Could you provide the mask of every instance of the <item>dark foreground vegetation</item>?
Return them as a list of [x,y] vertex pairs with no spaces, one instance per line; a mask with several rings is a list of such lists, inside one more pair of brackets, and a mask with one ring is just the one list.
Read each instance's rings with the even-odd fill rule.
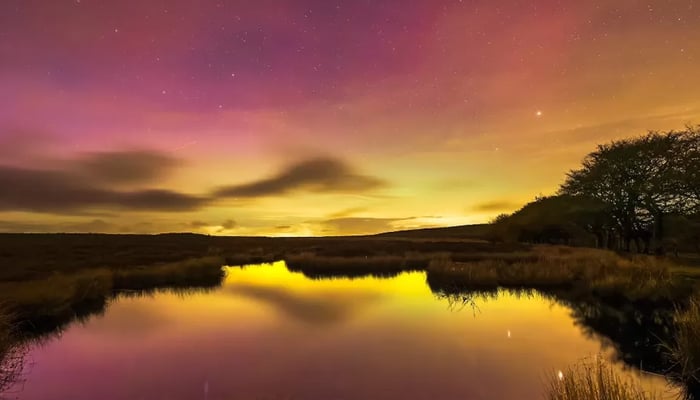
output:
[[570,172],[557,195],[539,198],[513,214],[498,217],[490,234],[493,240],[567,244],[658,254],[686,252],[700,253],[700,128],[688,127],[685,131],[655,132],[636,138],[617,141],[602,145],[584,159],[581,167]]

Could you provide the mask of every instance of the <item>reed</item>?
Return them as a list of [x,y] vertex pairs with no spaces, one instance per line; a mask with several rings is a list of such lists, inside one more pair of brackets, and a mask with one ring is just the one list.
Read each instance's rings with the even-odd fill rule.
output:
[[685,384],[689,389],[694,390],[700,389],[700,297],[696,297],[690,300],[687,308],[677,310],[674,315],[675,330],[675,334],[671,344],[664,346],[670,359],[674,366],[674,378]]
[[551,374],[546,383],[545,398],[549,400],[652,400],[661,399],[658,394],[644,391],[640,385],[630,379],[625,379],[600,357],[596,357],[595,360],[584,360],[558,373]]

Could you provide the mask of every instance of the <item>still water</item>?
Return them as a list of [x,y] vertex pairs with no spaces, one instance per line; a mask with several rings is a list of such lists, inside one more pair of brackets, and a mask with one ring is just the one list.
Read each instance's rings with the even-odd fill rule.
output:
[[[21,399],[119,400],[146,399],[150,400],[309,399],[541,399],[544,378],[585,357],[594,355],[615,356],[601,338],[588,335],[574,322],[569,309],[539,295],[521,296],[504,292],[489,298],[476,298],[466,305],[435,296],[426,284],[425,273],[405,273],[393,278],[328,279],[314,280],[290,271],[281,263],[228,269],[223,285],[212,291],[186,294],[163,291],[149,296],[122,296],[111,302],[105,313],[71,325],[60,335],[32,348],[24,384],[12,396]],[[672,397],[662,378],[646,375],[640,377],[646,387],[657,389]]]

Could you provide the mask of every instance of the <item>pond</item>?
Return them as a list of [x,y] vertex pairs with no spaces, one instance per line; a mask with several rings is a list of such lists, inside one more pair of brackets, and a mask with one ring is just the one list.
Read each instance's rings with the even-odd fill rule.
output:
[[[158,291],[145,295],[121,295],[112,300],[104,312],[70,324],[59,334],[53,335],[30,349],[23,381],[6,395],[21,399],[121,400],[144,399],[182,400],[275,399],[543,399],[543,380],[582,358],[600,356],[615,360],[615,350],[603,339],[591,333],[572,318],[572,310],[538,293],[522,294],[504,291],[488,296],[475,295],[464,301],[434,294],[426,283],[425,272],[408,272],[387,278],[378,277],[311,279],[301,273],[289,271],[283,263],[227,268],[222,286],[211,290],[188,291]],[[615,362],[625,374],[642,380],[646,388],[659,390],[669,399],[676,395],[659,376],[634,371]]]

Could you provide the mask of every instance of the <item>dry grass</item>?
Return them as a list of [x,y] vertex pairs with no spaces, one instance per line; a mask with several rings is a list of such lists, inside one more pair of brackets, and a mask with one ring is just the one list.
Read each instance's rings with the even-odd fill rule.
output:
[[674,365],[675,374],[677,379],[691,387],[700,387],[700,298],[696,297],[691,300],[687,308],[683,310],[677,310],[674,316],[675,332],[673,343],[669,345],[665,346],[669,356]]
[[431,261],[428,270],[429,283],[436,286],[447,285],[470,289],[501,287],[520,288],[524,287],[544,289],[553,288],[575,288],[594,293],[600,297],[618,297],[633,301],[670,301],[685,293],[677,287],[670,271],[670,263],[665,260],[653,257],[624,258],[611,251],[591,249],[576,249],[554,246],[540,246],[527,253],[514,253],[473,262],[455,262],[446,258]]
[[173,289],[192,287],[211,287],[219,285],[224,275],[222,268],[224,261],[222,257],[209,256],[199,258],[143,267],[133,267],[126,269],[97,269],[85,270],[71,274],[58,273],[49,275],[42,279],[13,282],[0,282],[0,300],[15,317],[14,322],[22,328],[38,332],[52,329],[74,318],[101,311],[109,300],[115,293],[123,291],[142,291],[156,288]]
[[155,287],[168,288],[176,288],[198,286],[214,286],[220,283],[224,275],[222,268],[226,260],[220,256],[207,256],[175,262],[114,271],[112,275],[112,282],[114,290],[133,290],[150,289]]
[[660,399],[659,394],[645,392],[637,382],[624,378],[600,357],[593,360],[585,360],[568,368],[560,373],[554,374],[548,379],[546,387],[545,398],[549,400],[651,400]]

